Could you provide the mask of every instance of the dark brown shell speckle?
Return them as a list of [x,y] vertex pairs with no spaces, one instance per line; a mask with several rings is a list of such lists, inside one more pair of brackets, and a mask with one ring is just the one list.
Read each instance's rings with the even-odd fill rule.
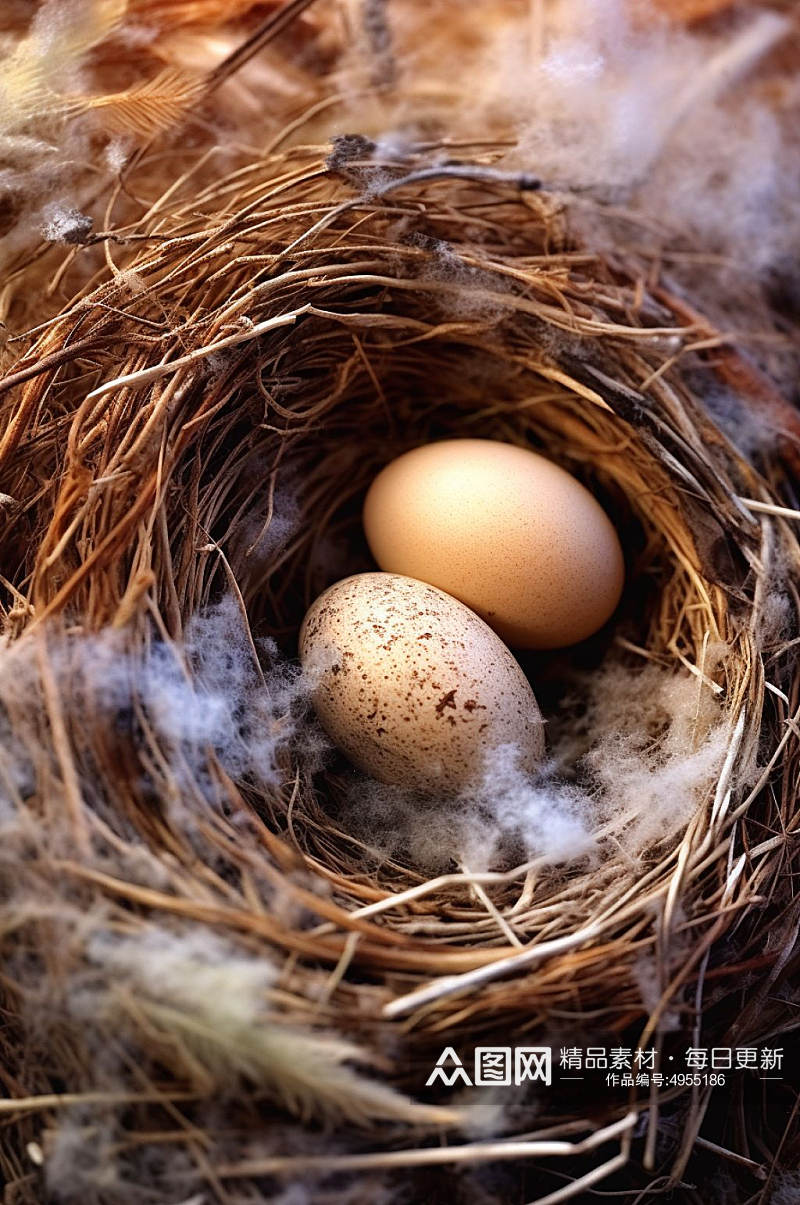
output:
[[343,580],[328,589],[310,608],[300,633],[300,656],[305,667],[320,675],[312,700],[324,729],[355,765],[381,781],[432,791],[459,791],[480,781],[492,749],[509,744],[518,748],[521,765],[533,771],[544,755],[543,719],[530,686],[512,654],[497,636],[473,611],[443,592],[418,580],[391,573],[364,573]]

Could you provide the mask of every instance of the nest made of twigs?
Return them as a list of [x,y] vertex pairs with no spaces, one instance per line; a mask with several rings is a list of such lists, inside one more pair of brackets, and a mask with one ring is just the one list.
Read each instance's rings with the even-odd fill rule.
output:
[[[779,940],[797,920],[789,862],[798,821],[797,538],[780,503],[794,420],[768,382],[671,291],[644,253],[596,253],[570,235],[568,200],[496,171],[492,147],[461,148],[458,169],[441,168],[430,146],[409,161],[377,163],[367,145],[352,139],[327,152],[302,148],[270,156],[193,192],[191,179],[134,223],[116,226],[93,281],[37,333],[2,383],[2,478],[7,524],[0,539],[8,665],[28,665],[23,691],[2,695],[7,736],[30,773],[4,776],[14,818],[7,844],[9,975],[3,982],[16,1139],[41,1141],[40,1110],[56,1106],[50,1141],[57,1144],[62,1090],[90,1117],[111,1109],[114,1135],[142,1133],[114,1157],[123,1170],[155,1131],[177,1143],[186,1118],[202,1128],[208,1101],[231,1081],[247,1086],[226,1114],[225,1141],[211,1134],[188,1179],[246,1182],[249,1200],[269,1200],[269,1175],[310,1167],[307,1152],[246,1160],[265,1097],[292,1112],[345,1118],[355,1129],[374,1122],[456,1126],[451,1100],[417,1104],[342,1066],[346,1058],[379,1063],[384,1078],[417,1097],[437,1051],[492,1035],[627,1034],[662,1051],[669,1027],[725,1045],[752,1045],[780,1027],[781,1009],[769,993],[786,960]],[[541,449],[589,483],[614,513],[632,569],[619,621],[578,655],[588,665],[650,661],[693,673],[719,697],[728,734],[723,768],[683,832],[632,862],[610,839],[599,864],[555,875],[533,861],[479,877],[453,870],[431,879],[399,857],[375,862],[335,818],[336,775],[280,745],[278,778],[268,790],[206,748],[203,775],[181,778],[136,692],[112,713],[72,648],[91,633],[114,629],[114,655],[135,668],[159,644],[177,650],[192,616],[231,591],[256,640],[267,635],[290,658],[304,611],[322,587],[369,562],[359,532],[359,502],[377,469],[399,451],[447,433],[491,437]],[[244,958],[263,958],[278,969],[261,1017],[231,1021],[224,976],[201,1008],[189,989],[168,1007],[145,982],[115,991],[111,961],[98,970],[96,935],[163,932],[213,932]],[[669,1170],[680,1177],[709,1097],[683,1094],[546,1098],[551,1136],[605,1122],[629,1155],[639,1113],[651,1109],[644,1161],[654,1167],[659,1107],[681,1118]],[[698,381],[724,378],[784,432],[753,466],[708,417]],[[300,484],[300,515],[287,541],[265,545],[284,479]],[[104,1004],[90,1020],[76,1012],[68,984],[88,975]],[[769,633],[770,596],[780,575],[792,614],[778,637]],[[648,953],[657,969],[656,997],[645,1000],[634,967]],[[173,1191],[172,1171],[162,1164],[146,1172],[157,1192]],[[319,1156],[321,1169],[359,1168],[356,1155]],[[106,1078],[97,1050],[101,1041],[122,1050]],[[131,1200],[122,1170],[101,1199]],[[415,1145],[404,1131],[392,1130],[391,1145]]]

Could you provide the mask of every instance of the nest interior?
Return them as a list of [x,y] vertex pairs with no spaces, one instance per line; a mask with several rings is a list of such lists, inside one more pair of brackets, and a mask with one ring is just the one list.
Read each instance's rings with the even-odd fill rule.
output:
[[[342,1071],[343,1059],[378,1064],[397,1087],[418,1097],[434,1050],[494,1034],[565,1035],[578,1018],[587,1033],[629,1035],[661,1049],[672,1029],[736,1046],[765,1041],[782,1012],[770,990],[787,971],[785,938],[796,922],[789,839],[797,826],[797,597],[798,543],[779,505],[795,455],[790,416],[764,378],[668,288],[655,261],[638,252],[595,252],[571,234],[567,199],[495,170],[502,148],[460,148],[458,170],[440,167],[442,148],[422,148],[416,158],[378,163],[359,141],[275,153],[224,179],[182,185],[98,244],[71,249],[64,272],[84,257],[89,282],[36,333],[2,383],[2,477],[8,521],[0,537],[8,668],[2,695],[9,834],[2,858],[14,871],[4,982],[13,1095],[118,1093],[114,1133],[179,1128],[165,1106],[189,1096],[185,1116],[233,1082],[248,1086],[231,1111],[223,1179],[247,1180],[253,1192],[282,1160],[241,1163],[262,1100],[304,1115],[444,1125],[447,1111],[379,1094],[372,1078]],[[558,875],[532,861],[477,880],[457,869],[432,879],[395,857],[376,863],[335,818],[338,765],[321,769],[278,741],[273,782],[230,766],[211,740],[203,746],[202,772],[166,739],[139,693],[140,670],[155,649],[170,648],[189,681],[195,667],[180,649],[191,618],[231,592],[253,639],[252,673],[259,676],[260,637],[291,658],[305,608],[330,581],[371,566],[359,531],[359,502],[378,468],[403,449],[449,434],[492,437],[541,449],[589,483],[614,515],[625,542],[630,581],[617,621],[575,655],[586,669],[610,659],[688,669],[723,701],[729,754],[686,828],[633,863],[610,837],[601,862]],[[223,983],[214,1002],[149,978],[103,953],[109,933],[118,943],[162,933],[210,932],[227,942],[228,958],[264,959],[275,971],[254,1015],[232,1021]],[[707,414],[697,382],[724,379],[782,431],[777,449],[751,464]],[[636,1105],[549,1097],[550,1121],[565,1134],[579,1117],[636,1122]],[[99,649],[89,673],[81,643],[109,630],[130,689],[108,700]],[[684,1094],[670,1168],[680,1175],[709,1098]],[[40,1105],[11,1114],[23,1139],[41,1141]],[[657,987],[648,1000],[634,970],[644,952],[653,957]],[[273,540],[286,490],[297,500],[290,530]],[[768,614],[779,579],[787,613],[777,635]],[[649,1159],[654,1167],[658,1095],[637,1105],[650,1109]],[[100,1002],[90,1018],[76,1004],[75,982]],[[534,668],[552,685],[563,663],[551,657]],[[107,1199],[125,1199],[120,1177]]]

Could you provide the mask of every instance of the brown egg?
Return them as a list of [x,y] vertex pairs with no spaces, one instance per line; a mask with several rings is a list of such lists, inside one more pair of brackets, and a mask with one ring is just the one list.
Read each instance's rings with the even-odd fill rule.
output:
[[510,645],[521,648],[552,648],[573,644],[591,635],[609,619],[620,599],[624,578],[623,554],[616,531],[594,496],[562,467],[527,449],[492,440],[459,439],[427,444],[398,457],[377,475],[366,496],[363,518],[368,544],[380,568],[435,584],[473,609]]
[[496,634],[473,611],[433,586],[397,574],[367,573],[350,577],[331,586],[309,609],[300,632],[299,647],[302,665],[316,681],[312,697],[318,717],[330,737],[355,765],[379,780],[431,792],[454,793],[480,783],[494,748],[514,746],[520,767],[533,771],[545,755],[543,721],[533,692],[518,663]]

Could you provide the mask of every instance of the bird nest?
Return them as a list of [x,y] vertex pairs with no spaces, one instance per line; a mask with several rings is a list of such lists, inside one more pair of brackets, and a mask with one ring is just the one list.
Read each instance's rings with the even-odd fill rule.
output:
[[[789,839],[797,829],[798,546],[781,488],[795,455],[790,417],[767,380],[666,285],[646,251],[598,251],[571,231],[570,206],[594,206],[593,225],[616,220],[598,203],[549,192],[497,168],[501,147],[420,148],[399,161],[351,137],[328,148],[277,152],[221,180],[184,179],[141,218],[82,241],[106,251],[91,280],[30,342],[2,382],[2,463],[7,523],[0,539],[7,642],[2,651],[3,941],[5,1167],[22,1201],[41,1199],[41,1166],[65,1200],[183,1200],[205,1187],[220,1200],[273,1201],[286,1177],[317,1175],[315,1199],[373,1200],[381,1187],[452,1198],[451,1168],[513,1167],[527,1199],[565,1200],[633,1160],[641,1171],[623,1186],[683,1175],[692,1158],[712,1149],[728,1175],[763,1176],[762,1154],[779,1146],[781,1123],[760,1107],[755,1153],[710,1106],[714,1089],[695,1083],[610,1090],[603,1079],[533,1085],[510,1103],[426,1081],[444,1046],[469,1066],[475,1045],[607,1046],[647,1049],[661,1066],[687,1046],[755,1047],[781,1031],[786,1011],[775,991],[796,919]],[[297,632],[308,604],[333,580],[371,566],[358,519],[365,490],[381,465],[406,448],[449,434],[494,438],[541,450],[591,486],[615,518],[629,562],[625,598],[612,624],[581,648],[524,662],[560,732],[580,711],[558,704],[562,687],[617,668],[619,690],[650,670],[687,683],[686,758],[714,731],[720,754],[679,823],[630,848],[631,814],[606,813],[593,856],[553,859],[510,845],[479,873],[454,857],[430,873],[402,846],[380,853],[344,807],[350,771],[317,741],[295,665]],[[703,403],[721,381],[784,433],[778,445],[746,460]],[[642,742],[657,769],[666,731],[649,721]],[[730,1090],[750,1100],[762,1085],[744,1071]]]

